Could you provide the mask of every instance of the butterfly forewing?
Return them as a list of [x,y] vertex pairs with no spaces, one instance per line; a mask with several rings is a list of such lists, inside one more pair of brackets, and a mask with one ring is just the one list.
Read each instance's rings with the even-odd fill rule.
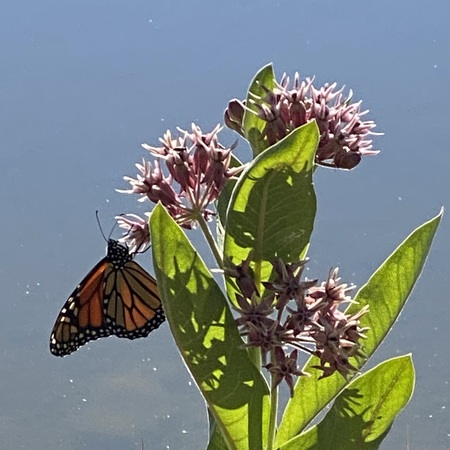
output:
[[103,275],[109,263],[106,257],[94,267],[77,287],[68,299],[62,309],[55,323],[50,340],[50,349],[53,354],[57,356],[64,356],[70,354],[89,341],[108,336],[112,334],[112,330],[105,326],[103,307]]
[[108,249],[107,256],[94,267],[75,290],[66,302],[57,319],[51,335],[50,344],[50,351],[57,356],[65,356],[75,351],[86,342],[113,334],[123,338],[133,339],[146,336],[164,322],[165,318],[158,292],[156,281],[140,265],[133,261],[133,255],[129,255],[128,248],[111,239],[108,242]]

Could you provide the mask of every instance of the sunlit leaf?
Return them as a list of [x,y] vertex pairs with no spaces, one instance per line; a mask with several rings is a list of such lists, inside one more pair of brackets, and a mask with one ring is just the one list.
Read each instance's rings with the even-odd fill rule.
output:
[[282,446],[281,450],[341,450],[370,450],[378,448],[382,440],[386,435],[396,417],[408,402],[412,395],[414,386],[414,371],[411,356],[407,355],[386,361],[354,380],[336,399],[331,409],[320,423]]
[[[438,215],[415,230],[387,259],[370,278],[366,285],[361,288],[355,298],[357,302],[348,308],[347,313],[354,313],[367,304],[371,311],[362,318],[361,323],[362,327],[368,326],[367,338],[363,342],[365,355],[369,358],[384,339],[398,317],[408,298],[421,272],[427,257],[436,231],[442,217],[443,210]],[[318,358],[312,357],[303,369],[311,373],[312,377],[301,377],[296,385],[294,397],[288,402],[277,436],[278,445],[281,446],[304,430],[306,426],[339,392],[346,383],[344,379],[337,373],[325,379],[317,380],[321,373],[311,367],[319,363]],[[359,359],[352,362],[359,368],[365,363],[366,359]]]
[[241,176],[233,192],[228,211],[225,233],[225,256],[235,264],[239,264],[252,252],[257,277],[267,280],[272,269],[271,262],[280,257],[286,262],[297,261],[305,254],[313,228],[316,208],[316,199],[312,181],[312,175],[315,152],[320,134],[314,121],[294,131],[281,141],[265,151],[256,158]]
[[153,211],[150,221],[154,265],[164,309],[173,336],[185,362],[206,400],[213,416],[230,448],[235,449],[262,449],[266,438],[268,415],[268,387],[263,377],[249,359],[224,295],[200,257],[183,232],[162,206],[158,205]]

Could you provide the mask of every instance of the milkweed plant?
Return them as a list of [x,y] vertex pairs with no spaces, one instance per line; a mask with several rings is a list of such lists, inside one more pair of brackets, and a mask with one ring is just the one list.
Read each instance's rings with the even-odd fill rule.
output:
[[[443,212],[412,232],[384,262],[357,292],[353,284],[343,281],[336,266],[312,279],[304,275],[316,212],[316,199],[313,176],[323,166],[343,170],[355,169],[364,157],[378,154],[372,147],[375,123],[365,119],[366,111],[333,83],[317,88],[314,79],[284,76],[277,83],[271,64],[258,71],[250,85],[246,100],[231,100],[224,115],[225,125],[246,140],[251,151],[249,162],[241,163],[233,153],[237,143],[227,147],[219,142],[220,126],[206,133],[193,123],[191,131],[178,130],[175,138],[168,130],[157,146],[143,145],[149,158],[136,165],[139,173],[134,177],[125,177],[131,188],[123,190],[155,205],[145,218],[130,214],[116,218],[125,233],[123,239],[134,253],[151,245],[155,272],[165,313],[177,346],[207,404],[210,424],[209,450],[229,449],[250,450],[269,449],[376,449],[388,433],[395,418],[410,399],[414,385],[414,371],[411,354],[392,358],[362,374],[362,367],[381,343],[399,315],[422,269]],[[193,229],[201,230],[215,258],[215,267],[208,268],[184,231]]]

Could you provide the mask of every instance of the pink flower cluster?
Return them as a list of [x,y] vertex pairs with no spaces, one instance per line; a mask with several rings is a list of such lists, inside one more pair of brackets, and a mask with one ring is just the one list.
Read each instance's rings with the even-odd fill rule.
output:
[[[226,149],[218,140],[218,134],[222,128],[218,126],[208,134],[204,134],[200,128],[193,124],[191,133],[180,129],[181,136],[174,139],[168,130],[160,141],[162,145],[158,148],[143,143],[143,148],[150,152],[154,158],[153,163],[144,159],[142,164],[135,164],[139,172],[135,178],[127,176],[123,178],[130,183],[131,188],[126,190],[118,190],[118,192],[140,195],[140,201],[149,200],[154,203],[161,202],[180,226],[190,229],[195,226],[201,217],[208,221],[215,213],[209,207],[217,198],[228,180],[240,172],[242,167],[230,168],[232,146]],[[122,240],[127,242],[132,249],[142,249],[149,244],[149,235],[147,227],[147,220],[142,219],[135,215],[129,215],[130,219],[122,215],[117,218],[119,225],[129,231]]]
[[336,90],[337,83],[327,84],[318,89],[313,86],[313,79],[307,78],[302,81],[296,72],[292,85],[288,76],[283,75],[281,82],[272,90],[262,87],[267,94],[263,97],[253,97],[250,105],[246,105],[245,101],[231,100],[225,113],[225,125],[244,136],[243,124],[244,114],[248,106],[257,111],[258,116],[266,122],[263,132],[263,136],[269,147],[282,139],[295,129],[313,120],[317,122],[320,133],[320,141],[316,156],[316,164],[343,169],[352,169],[358,165],[362,156],[376,154],[380,152],[372,149],[372,142],[370,135],[378,134],[372,131],[376,124],[372,121],[365,121],[361,118],[369,111],[361,111],[361,102],[352,103],[352,91],[345,99],[343,95],[343,88]]

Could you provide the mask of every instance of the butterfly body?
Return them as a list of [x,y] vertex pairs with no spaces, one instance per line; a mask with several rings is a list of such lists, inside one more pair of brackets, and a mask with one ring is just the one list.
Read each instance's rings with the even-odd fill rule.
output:
[[133,260],[134,255],[130,255],[128,249],[117,241],[110,239],[108,243],[107,255],[93,268],[75,289],[64,305],[55,323],[50,340],[50,347],[51,353],[57,356],[65,356],[73,352],[89,341],[113,335],[123,338],[134,339],[148,336],[151,331],[157,328],[164,322],[165,318],[155,279]]

